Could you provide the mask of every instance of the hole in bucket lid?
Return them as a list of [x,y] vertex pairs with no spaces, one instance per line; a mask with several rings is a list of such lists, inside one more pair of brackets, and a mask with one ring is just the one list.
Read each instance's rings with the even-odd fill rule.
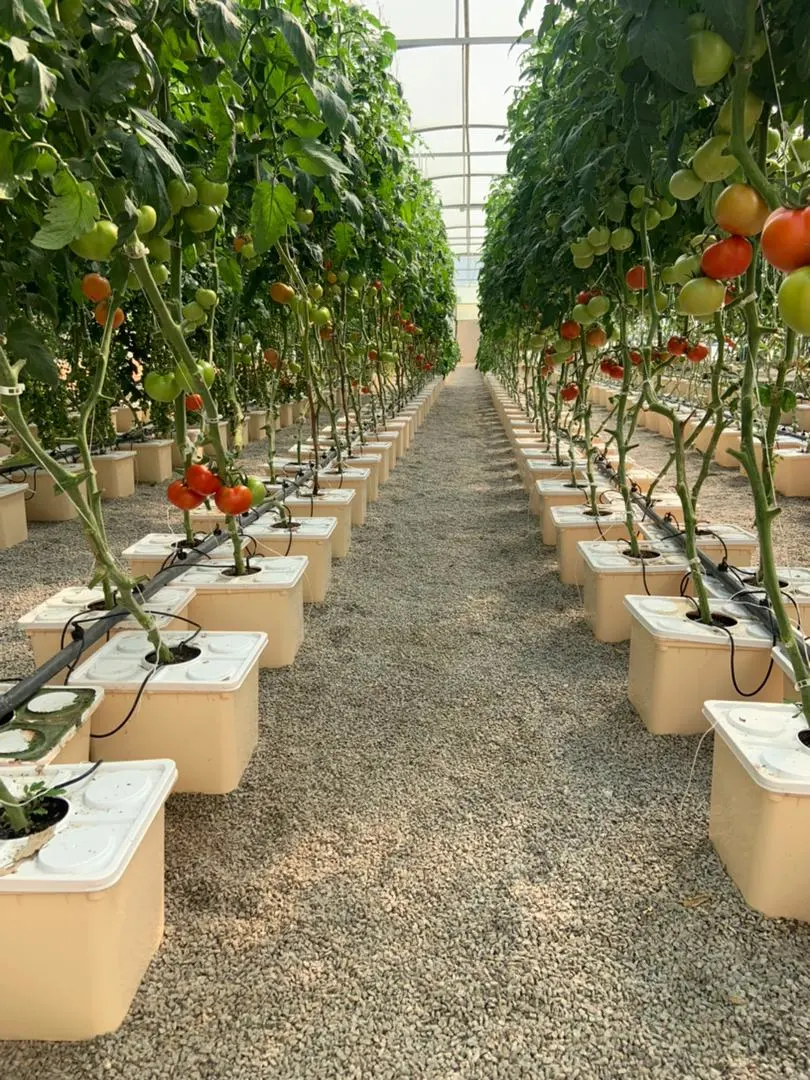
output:
[[[711,612],[711,619],[712,625],[724,628],[730,628],[737,625],[738,620],[730,616],[717,612]],[[686,618],[693,622],[697,622],[701,621],[700,611],[691,611],[686,614]]]
[[797,737],[799,742],[805,747],[810,748],[810,728],[805,728],[798,732]]
[[[201,648],[184,643],[182,643],[168,647],[173,659],[161,662],[159,666],[170,666],[177,665],[189,662],[195,659],[201,655]],[[152,650],[144,658],[147,664],[155,664],[157,659],[156,651]]]
[[648,560],[656,559],[661,557],[661,553],[650,549],[640,549],[637,555],[634,555],[630,548],[626,548],[621,551],[622,555],[629,558]]
[[593,509],[589,509],[584,512],[585,516],[600,516],[598,517],[610,516],[611,511],[606,509],[597,509],[595,512]]
[[235,566],[229,566],[222,571],[222,576],[234,578],[254,575],[260,573],[262,568],[258,566],[246,566],[243,573],[239,574]]

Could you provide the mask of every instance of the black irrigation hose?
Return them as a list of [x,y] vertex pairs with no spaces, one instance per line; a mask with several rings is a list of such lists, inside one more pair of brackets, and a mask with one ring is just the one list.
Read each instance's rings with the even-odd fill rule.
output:
[[[117,607],[97,620],[91,628],[51,657],[32,674],[20,680],[4,694],[0,695],[0,716],[13,711],[41,689],[65,667],[71,668],[75,667],[86,647],[98,641],[108,633],[109,627],[131,615],[127,608]],[[223,532],[217,528],[191,550],[182,561],[177,561],[160,570],[154,577],[139,587],[140,599],[149,599],[192,565],[205,558],[223,542]],[[283,480],[278,498],[274,501],[240,515],[237,520],[240,528],[254,523],[310,480],[314,474],[314,468],[308,467],[294,480]]]
[[[89,630],[79,635],[68,645],[61,649],[31,674],[19,680],[7,691],[0,696],[0,716],[10,713],[26,702],[64,668],[74,669],[84,650],[109,633],[109,627],[131,615],[127,608],[117,607],[96,620]],[[185,558],[163,568],[150,580],[138,586],[139,598],[148,600],[188,568],[205,557],[223,543],[224,532],[216,528],[188,553]],[[238,516],[236,520],[240,530],[256,521],[285,501],[288,497],[314,478],[316,471],[315,465],[303,465],[294,479],[280,478],[280,492],[275,500]],[[328,465],[338,454],[333,450],[324,455],[324,465]],[[58,453],[68,455],[76,452],[75,448],[68,448]],[[122,435],[115,442],[134,441]],[[10,467],[18,469],[25,466],[18,464]],[[314,510],[314,492],[310,499]]]

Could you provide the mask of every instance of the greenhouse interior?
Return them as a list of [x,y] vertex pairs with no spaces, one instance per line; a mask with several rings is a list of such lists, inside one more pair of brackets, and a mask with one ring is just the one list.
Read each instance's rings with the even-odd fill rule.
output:
[[0,916],[0,1080],[777,1080],[810,1077],[810,434],[810,8],[805,0],[18,0],[0,5]]

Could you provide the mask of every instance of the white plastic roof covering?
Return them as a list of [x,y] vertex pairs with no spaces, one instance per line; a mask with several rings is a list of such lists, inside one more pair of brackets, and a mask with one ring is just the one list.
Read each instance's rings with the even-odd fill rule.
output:
[[497,138],[505,132],[507,109],[519,76],[520,58],[526,46],[514,44],[523,31],[518,19],[523,0],[369,0],[396,36],[399,45],[394,67],[413,115],[413,125],[426,145],[420,162],[425,175],[431,178],[442,201],[451,248],[457,256],[478,255],[485,234],[483,206],[493,178],[506,172],[506,144]]

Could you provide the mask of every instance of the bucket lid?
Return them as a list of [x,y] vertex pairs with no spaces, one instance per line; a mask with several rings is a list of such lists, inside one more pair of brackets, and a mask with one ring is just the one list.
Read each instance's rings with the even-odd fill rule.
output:
[[[267,634],[260,632],[206,632],[195,635],[192,645],[200,650],[199,656],[189,662],[162,667],[149,678],[144,695],[159,692],[178,692],[192,688],[212,690],[218,692],[237,690],[257,661],[267,642]],[[131,692],[139,687],[151,666],[144,660],[152,648],[144,632],[127,632],[114,636],[76,670],[75,681],[101,686],[107,690]],[[186,641],[190,635],[184,631],[170,631],[162,635],[163,642],[170,646]]]
[[[83,615],[82,626],[89,626],[94,618],[102,619],[106,612],[102,610],[88,611],[89,605],[104,598],[102,588],[68,587],[38,605],[18,620],[18,626],[24,630],[37,629],[62,629],[73,616]],[[193,598],[193,589],[188,587],[166,586],[143,604],[146,611],[162,613],[154,615],[157,626],[162,626],[171,620],[172,615],[184,610]],[[137,625],[131,616],[115,624],[116,632],[123,628],[135,629]]]
[[294,589],[304,576],[309,561],[306,555],[291,556],[263,556],[250,558],[250,566],[259,571],[236,577],[225,572],[233,566],[233,559],[206,559],[184,571],[175,580],[184,585],[193,587],[196,592],[221,591],[231,592],[236,591],[288,591]]
[[704,705],[703,713],[709,723],[728,746],[736,758],[757,785],[771,792],[781,794],[810,795],[810,747],[805,747],[799,738],[799,733],[809,728],[797,706],[788,704],[761,703],[743,706],[735,702],[707,701]]
[[[105,762],[86,780],[68,788],[64,794],[70,805],[69,814],[58,824],[54,835],[33,858],[27,859],[10,872],[0,876],[0,894],[95,892],[109,888],[119,881],[147,830],[174,786],[178,772],[173,761],[156,759],[148,761]],[[3,777],[15,796],[22,796],[26,785],[42,780],[50,788],[55,788],[88,770],[87,763],[15,771]],[[0,842],[0,860],[4,844],[14,841]]]
[[687,598],[650,596],[624,596],[624,606],[639,623],[656,638],[691,644],[710,645],[729,648],[728,631],[733,635],[735,648],[772,648],[772,637],[758,621],[748,613],[745,606],[721,599],[710,599],[709,603],[711,612],[728,616],[736,620],[735,625],[726,629],[708,626],[696,620],[687,619],[685,615],[696,610],[695,604]]

